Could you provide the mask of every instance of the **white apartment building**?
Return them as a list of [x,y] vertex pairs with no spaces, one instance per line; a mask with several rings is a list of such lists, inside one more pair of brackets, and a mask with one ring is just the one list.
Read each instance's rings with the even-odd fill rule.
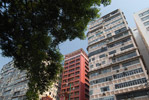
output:
[[123,12],[118,9],[106,15],[95,21],[90,24],[89,31],[87,35],[88,39],[88,49],[87,47],[89,54],[89,67],[90,95],[90,100],[131,100],[132,98],[135,100],[148,100],[148,89],[147,91],[148,85],[147,87],[148,77],[146,68],[144,65],[139,53],[138,48],[136,44],[132,35],[132,33],[127,24],[127,22],[123,13]]
[[[133,34],[134,37],[137,45],[142,58],[143,58],[144,63],[148,72],[149,72],[149,51],[146,47],[145,42],[144,44],[144,40],[137,28],[133,28],[132,30]],[[149,75],[149,74],[148,73],[148,75]]]
[[[0,100],[26,100],[26,95],[25,97],[28,87],[28,81],[29,81],[26,76],[26,71],[21,71],[18,69],[14,67],[14,62],[12,61],[8,63],[9,64],[4,65],[0,73]],[[44,97],[48,96],[52,98],[54,100],[59,100],[58,92],[60,91],[60,85],[61,87],[60,81],[58,81],[55,83],[50,87],[49,86],[49,90],[43,93],[43,95],[39,95],[39,99],[42,100],[42,97]]]
[[12,61],[8,63],[9,64],[4,65],[0,73],[1,78],[0,79],[0,100],[25,100],[25,95],[28,88],[27,83],[28,83],[28,79],[26,77],[26,73],[25,71],[21,71],[15,68],[14,67],[14,62]]
[[137,28],[143,39],[145,44],[149,51],[149,8],[147,8],[142,10],[138,12],[137,11],[134,15],[134,18]]

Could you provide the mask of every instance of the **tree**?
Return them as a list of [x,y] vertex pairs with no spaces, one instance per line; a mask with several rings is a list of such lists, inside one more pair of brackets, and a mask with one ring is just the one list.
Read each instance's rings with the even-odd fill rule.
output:
[[22,70],[27,70],[27,75],[29,79],[29,89],[27,93],[28,100],[36,100],[38,97],[38,93],[43,93],[58,77],[58,75],[62,70],[61,62],[63,57],[61,53],[59,52],[58,48],[58,44],[63,42],[67,40],[67,39],[72,40],[77,37],[81,39],[85,39],[84,31],[87,26],[88,22],[98,17],[98,13],[99,11],[98,7],[102,4],[105,6],[110,4],[111,0],[0,0],[0,48],[2,51],[3,56],[10,57],[14,59],[16,67]]

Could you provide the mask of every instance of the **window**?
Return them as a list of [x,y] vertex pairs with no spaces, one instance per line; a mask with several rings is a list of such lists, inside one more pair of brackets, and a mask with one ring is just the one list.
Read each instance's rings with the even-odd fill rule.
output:
[[89,93],[89,95],[92,95],[93,94],[93,90],[90,90]]
[[65,70],[69,68],[67,67],[65,67]]
[[111,23],[112,24],[113,24],[123,19],[121,18],[120,18],[116,20]]
[[149,21],[148,21],[144,23],[145,26],[149,25]]
[[69,72],[73,72],[74,70],[75,69],[71,69],[70,71],[69,69]]
[[106,96],[106,97],[95,99],[91,99],[94,100],[115,100],[113,96]]
[[74,95],[79,95],[79,91],[74,93],[76,94]]
[[122,64],[123,67],[132,66],[130,65],[138,64],[139,63],[139,59],[131,61],[130,61],[123,63]]
[[106,35],[108,36],[106,37],[109,37],[113,35],[110,33]]
[[74,76],[74,73],[68,75],[70,78],[70,76]]
[[97,63],[96,66],[97,67],[101,66],[101,64],[99,63]]
[[111,28],[105,30],[105,32],[110,31],[111,30],[124,24],[124,22],[121,23],[116,25]]
[[100,32],[96,34],[96,36],[100,35],[104,32]]
[[130,37],[124,39],[123,40],[117,41],[107,46],[110,48],[111,48],[118,45],[123,44],[126,42],[130,41],[131,40]]
[[100,70],[99,74],[100,73],[102,74],[106,73],[111,72],[111,68],[107,68]]
[[93,77],[99,75],[99,73],[97,72],[93,72],[95,73],[92,73],[91,72],[90,77]]
[[120,33],[115,35],[114,38],[115,39],[117,39],[123,36],[128,35],[128,32],[123,32],[125,33]]
[[68,77],[66,76],[68,75],[64,75],[64,78]]
[[92,58],[92,61],[96,60],[94,59],[96,58]]
[[135,46],[132,45],[134,44],[130,44],[130,45],[125,46],[119,49],[121,49],[121,51],[128,49]]
[[136,69],[128,71],[121,73],[113,75],[114,79],[116,79],[128,76],[132,75],[143,72],[142,68],[137,68],[139,69]]
[[112,50],[114,51],[111,51],[110,50],[109,55],[117,53],[116,52],[116,50]]
[[105,86],[107,87],[102,87],[101,90],[101,92],[109,91],[109,89],[110,91],[109,86]]
[[69,80],[68,78],[68,82],[72,81],[73,79],[74,81],[74,78],[70,78]]
[[65,66],[69,65],[67,64],[69,63],[65,63]]
[[63,73],[66,74],[68,72],[66,71]]
[[137,56],[136,52],[132,52],[127,54],[126,54],[116,58],[118,62],[119,61],[124,60],[132,57]]
[[100,41],[101,40],[105,38],[105,36],[103,36],[99,37],[99,38],[88,43],[89,45],[93,43],[94,42]]
[[105,61],[102,61],[102,64],[105,64]]
[[79,71],[74,73],[77,75],[78,73],[79,75]]
[[75,62],[76,61],[73,61],[69,62],[69,64],[71,64]]
[[80,61],[80,59],[76,59],[76,62]]
[[113,41],[113,38],[112,37],[107,40],[109,42]]
[[98,57],[101,58],[102,58],[106,56],[107,55],[103,54]]
[[118,84],[115,85],[115,89],[117,89],[127,87],[134,85],[145,83],[147,82],[146,78],[141,78],[143,79],[139,79],[135,80],[122,83]]
[[105,41],[101,42],[100,42],[90,47],[90,49],[93,49],[94,48],[103,46],[105,43]]
[[103,48],[97,50],[90,53],[89,54],[88,56],[90,57],[103,52],[107,51],[107,47],[103,47]]
[[79,79],[81,77],[77,76],[76,75],[75,79]]
[[91,62],[91,59],[89,59],[89,62]]
[[89,40],[95,36],[93,35],[89,37],[88,36],[88,40]]
[[90,68],[93,68],[93,65],[90,65]]
[[76,66],[80,65],[80,63],[77,63]]
[[74,65],[69,66],[69,68],[72,68],[76,65],[72,64]]
[[20,94],[20,91],[16,91],[18,92],[14,92],[13,96],[16,96]]
[[128,28],[124,27],[120,29],[115,31],[115,34],[118,34],[122,32],[128,30],[126,29]]
[[80,68],[81,67],[77,67],[76,70],[79,70]]
[[144,12],[139,14],[139,17],[145,16],[145,15],[149,14],[149,10],[148,10]]
[[79,97],[75,97],[77,98],[74,98],[74,100],[79,100]]
[[144,21],[148,19],[149,19],[149,15],[140,19],[143,21]]
[[105,22],[111,21],[111,20],[116,18],[121,15],[119,13],[105,20]]
[[101,78],[96,80],[90,81],[90,85],[92,85],[105,82],[107,81],[111,81],[112,80],[112,76],[107,76],[109,77]]
[[111,68],[114,70],[120,69],[120,66],[118,65],[116,65]]

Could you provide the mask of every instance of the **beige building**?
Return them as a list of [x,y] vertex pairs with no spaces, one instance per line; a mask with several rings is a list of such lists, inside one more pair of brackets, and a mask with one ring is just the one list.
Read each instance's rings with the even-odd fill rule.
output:
[[[138,28],[134,28],[132,29],[133,35],[134,37],[137,45],[142,58],[143,58],[144,63],[148,72],[149,72],[149,52],[144,42],[144,40],[140,33],[137,29]],[[149,75],[149,74],[148,73],[148,75]]]
[[0,100],[26,100],[26,96],[25,95],[27,91],[28,87],[27,82],[28,84],[28,80],[26,76],[26,71],[21,71],[18,69],[14,67],[14,62],[12,61],[10,62],[3,66],[3,67],[0,72]]
[[131,100],[133,97],[133,100],[148,100],[148,93],[149,93],[147,89],[148,87],[148,83],[147,85],[148,78],[147,71],[140,56],[137,45],[136,44],[132,35],[132,33],[127,24],[127,22],[123,13],[118,9],[106,15],[95,21],[90,24],[89,31],[87,35],[88,39],[88,49],[87,47],[89,54],[89,70],[90,92],[90,100]]
[[[18,69],[14,67],[14,62],[12,61],[3,66],[2,70],[0,72],[0,100],[26,100],[26,93],[28,89],[28,83],[29,81],[26,74],[26,71],[21,71]],[[61,87],[60,81],[55,82],[52,86],[51,86],[47,92],[43,93],[43,95],[41,96],[40,94],[40,99],[42,99],[42,97],[48,96],[49,96],[54,100],[59,100],[58,92],[60,91],[60,85]]]
[[149,8],[145,8],[147,9],[144,9],[134,14],[134,19],[136,23],[137,28],[143,39],[145,44],[149,51]]
[[59,97],[59,95],[58,95],[60,92],[60,85],[61,87],[60,81],[55,82],[50,88],[49,86],[49,90],[45,92],[41,95],[39,96],[40,100],[42,100],[42,97],[46,97],[47,96],[51,98],[53,99],[51,100],[60,100]]

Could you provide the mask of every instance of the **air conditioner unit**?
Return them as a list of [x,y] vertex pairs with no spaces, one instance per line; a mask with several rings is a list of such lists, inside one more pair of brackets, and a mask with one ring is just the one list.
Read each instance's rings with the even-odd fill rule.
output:
[[116,70],[116,72],[119,72],[119,70]]
[[125,67],[124,70],[127,70],[127,67]]
[[107,94],[104,93],[101,95],[105,96]]

